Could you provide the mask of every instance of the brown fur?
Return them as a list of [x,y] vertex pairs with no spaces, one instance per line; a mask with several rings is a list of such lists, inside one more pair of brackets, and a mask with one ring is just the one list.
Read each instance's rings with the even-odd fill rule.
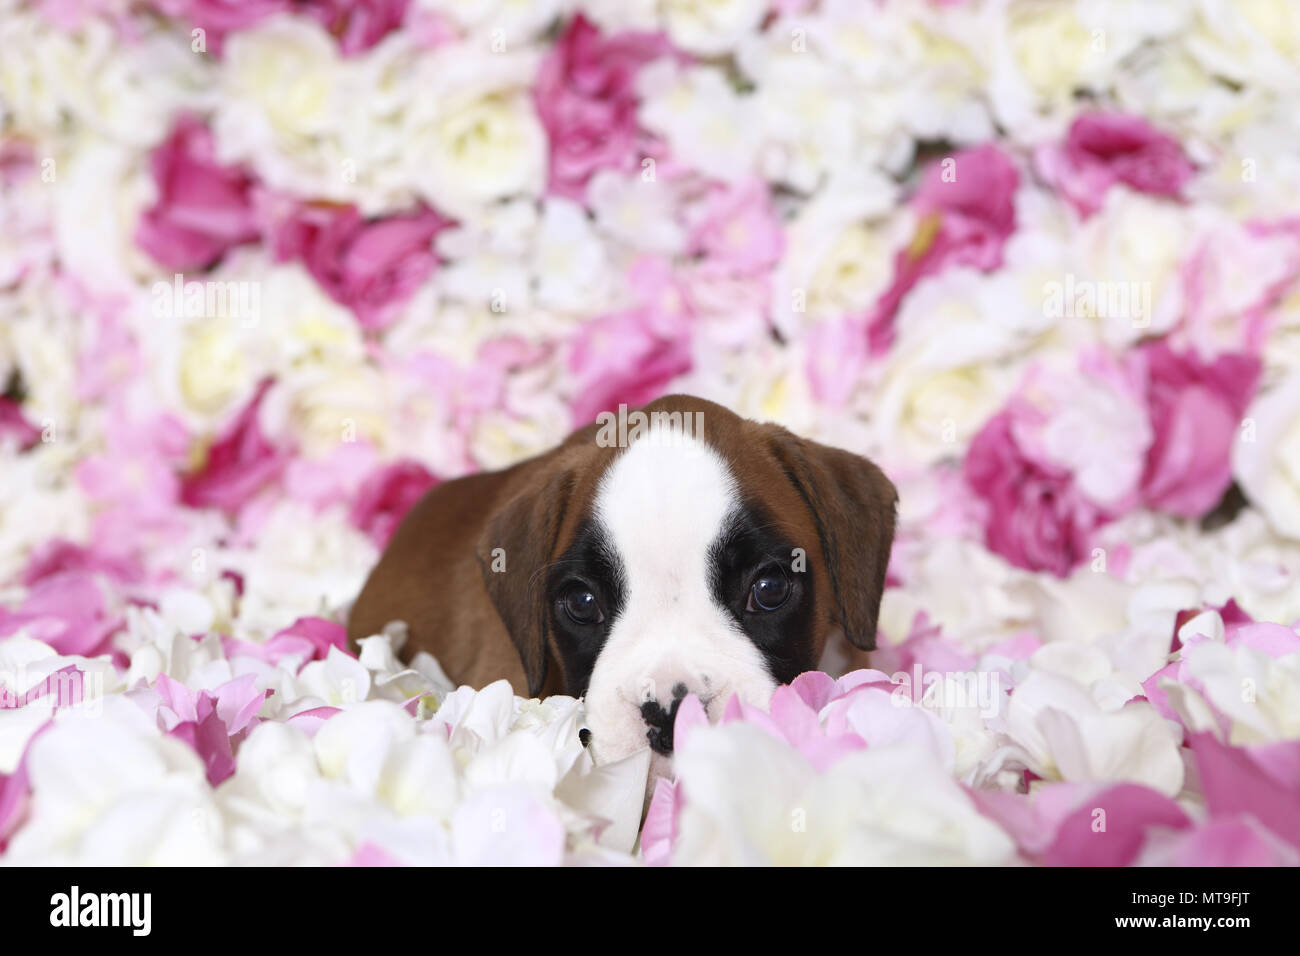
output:
[[[597,427],[590,424],[555,449],[502,471],[475,475],[444,483],[429,491],[403,521],[368,580],[351,613],[347,631],[353,640],[378,632],[389,620],[405,620],[410,636],[406,654],[422,649],[434,655],[453,681],[478,687],[502,678],[533,695],[565,692],[566,681],[553,648],[542,589],[547,566],[566,550],[594,500],[597,482],[620,450],[596,445]],[[838,625],[856,648],[874,648],[875,626],[893,532],[896,491],[877,466],[854,454],[799,438],[781,427],[749,421],[714,403],[676,394],[645,405],[643,412],[703,412],[703,438],[726,458],[742,491],[764,503],[790,539],[805,550],[818,601],[815,632],[818,653]],[[494,548],[504,549],[506,569],[502,574],[491,570]]]

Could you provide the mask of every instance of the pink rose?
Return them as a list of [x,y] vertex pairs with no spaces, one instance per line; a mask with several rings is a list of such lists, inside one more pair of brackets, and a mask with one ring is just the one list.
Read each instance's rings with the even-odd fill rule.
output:
[[143,214],[136,233],[136,243],[161,265],[176,270],[208,268],[232,247],[258,240],[259,234],[252,208],[253,177],[241,168],[217,164],[212,133],[193,117],[185,116],[178,121],[169,138],[152,152],[150,163],[158,194],[156,201]]
[[299,259],[330,297],[351,309],[364,329],[382,329],[392,320],[395,311],[435,269],[437,260],[432,248],[433,238],[451,222],[424,205],[409,213],[372,221],[365,220],[355,206],[309,204],[298,207],[276,227],[273,243],[277,260]]
[[24,627],[32,638],[47,643],[62,655],[92,656],[107,652],[109,638],[121,628],[122,620],[110,604],[104,589],[92,574],[79,571],[68,571],[49,575],[30,588],[17,610],[0,609],[0,636],[10,635]]
[[20,450],[27,450],[40,441],[41,432],[24,417],[21,407],[17,402],[0,394],[0,445],[9,440]]
[[1195,169],[1177,141],[1155,129],[1144,118],[1117,113],[1095,112],[1081,115],[1075,119],[1063,144],[1043,147],[1035,153],[1035,166],[1046,181],[1055,188],[1086,218],[1102,207],[1106,191],[1115,183],[1122,182],[1139,191],[1161,196],[1178,197]]
[[894,338],[894,319],[904,297],[922,279],[954,264],[990,271],[1001,266],[1003,246],[1016,229],[1015,196],[1020,176],[1012,160],[996,146],[985,143],[931,164],[926,171],[912,201],[920,221],[911,244],[896,254],[893,279],[869,312],[865,323],[874,355],[887,351]]
[[293,0],[152,0],[153,6],[161,13],[184,21],[193,27],[204,31],[208,54],[220,55],[226,34],[253,26],[260,21],[278,13],[289,12],[293,6]]
[[370,49],[391,32],[402,25],[410,0],[298,0],[297,9],[315,19],[337,39],[341,52],[347,57]]
[[1238,428],[1253,395],[1261,367],[1258,357],[1245,353],[1225,353],[1206,363],[1192,352],[1176,353],[1163,340],[1140,348],[1135,358],[1145,369],[1147,381],[1146,402],[1155,437],[1148,453],[1140,490],[1146,506],[1184,517],[1201,517],[1218,503],[1231,481],[1230,451]]
[[970,487],[986,504],[984,528],[986,546],[1015,566],[1034,571],[1047,571],[1063,578],[1087,556],[1091,533],[1110,517],[1081,494],[1067,470],[1047,465],[1029,456],[1016,442],[1013,411],[1008,409],[993,417],[973,440],[965,460],[964,474]]
[[403,22],[410,0],[153,0],[155,7],[167,15],[181,19],[207,32],[208,52],[219,55],[227,34],[250,27],[276,13],[293,12],[311,17],[336,38],[342,53],[349,56],[369,49]]
[[587,425],[602,411],[615,411],[620,403],[635,407],[662,395],[669,382],[692,368],[690,325],[692,309],[668,262],[647,256],[633,263],[625,281],[636,304],[634,308],[587,322],[579,331],[570,353],[569,366],[576,382],[573,418],[575,425]]
[[285,451],[275,447],[262,432],[258,420],[261,404],[273,381],[267,378],[259,386],[248,404],[240,411],[209,450],[204,466],[182,478],[180,493],[181,502],[192,507],[216,507],[232,515],[238,513],[256,493],[279,476],[289,457]]
[[405,515],[428,490],[437,484],[437,479],[419,461],[405,460],[379,468],[365,480],[353,503],[350,514],[352,524],[367,535],[381,549],[385,547]]
[[20,581],[29,587],[50,576],[68,572],[84,574],[97,573],[118,584],[138,582],[145,575],[139,561],[134,556],[111,553],[92,547],[85,547],[55,536],[32,551]]
[[536,108],[550,142],[550,192],[580,201],[584,198],[587,182],[601,168],[628,170],[636,167],[643,146],[636,118],[638,102],[634,84],[639,71],[648,61],[672,52],[669,43],[661,34],[627,33],[606,37],[579,13],[542,63],[535,88]]
[[779,260],[784,250],[784,231],[772,208],[768,187],[762,180],[749,179],[735,185],[714,188],[704,202],[700,217],[690,234],[690,251],[703,257],[701,268],[708,275],[750,275],[765,272]]
[[629,408],[642,405],[661,395],[671,380],[690,370],[692,363],[688,338],[680,336],[663,336],[654,331],[652,322],[642,310],[607,315],[584,325],[572,351],[569,365],[577,384],[573,412],[574,425],[584,425],[593,421],[598,413],[626,404]]

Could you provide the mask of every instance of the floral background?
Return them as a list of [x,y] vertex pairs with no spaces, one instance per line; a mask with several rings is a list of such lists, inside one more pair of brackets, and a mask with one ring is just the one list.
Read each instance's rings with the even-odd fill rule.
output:
[[[1300,11],[1288,0],[895,0],[361,0],[0,0],[0,848],[12,863],[1298,863],[1300,854]],[[689,705],[678,719],[677,784],[661,783],[637,841],[644,761],[594,768],[578,740],[580,701],[517,699],[506,685],[452,691],[430,657],[399,664],[400,628],[347,647],[339,621],[403,511],[433,483],[540,452],[604,408],[688,390],[877,460],[901,489],[900,526],[872,671],[802,677],[762,712],[737,706],[713,728]],[[955,698],[946,673],[992,686],[979,706]]]

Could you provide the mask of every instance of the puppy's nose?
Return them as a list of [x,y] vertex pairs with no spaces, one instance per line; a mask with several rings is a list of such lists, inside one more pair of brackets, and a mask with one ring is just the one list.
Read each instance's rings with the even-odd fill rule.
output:
[[685,683],[677,682],[672,689],[672,701],[667,709],[656,699],[646,700],[641,706],[641,714],[647,726],[647,738],[652,750],[666,756],[671,754],[673,749],[673,728],[678,710],[688,691]]

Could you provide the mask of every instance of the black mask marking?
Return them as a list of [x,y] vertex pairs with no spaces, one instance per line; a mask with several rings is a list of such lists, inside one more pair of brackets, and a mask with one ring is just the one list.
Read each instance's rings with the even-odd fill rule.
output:
[[[548,568],[546,591],[552,625],[556,638],[557,651],[566,679],[565,694],[576,697],[585,695],[596,660],[624,606],[626,599],[625,575],[619,558],[596,521],[588,519],[579,529],[570,548]],[[604,617],[598,624],[578,624],[565,609],[565,597],[576,585],[589,590],[599,603]]]
[[[714,599],[730,613],[761,653],[773,678],[783,685],[816,665],[814,643],[814,581],[806,553],[816,542],[791,542],[780,532],[762,505],[750,500],[729,516],[723,529],[709,550],[710,588]],[[789,579],[790,591],[788,598],[775,610],[749,610],[751,589],[764,573],[779,567]],[[804,548],[803,570],[795,570],[794,551],[798,547]]]

